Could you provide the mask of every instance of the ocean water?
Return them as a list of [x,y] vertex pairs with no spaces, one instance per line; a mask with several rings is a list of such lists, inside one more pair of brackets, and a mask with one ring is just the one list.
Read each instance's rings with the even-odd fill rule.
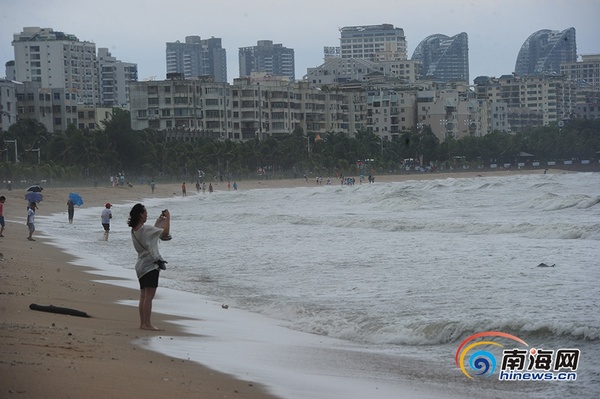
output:
[[[137,342],[152,350],[196,362],[262,384],[283,398],[425,398],[600,397],[600,173],[580,173],[427,180],[385,183],[229,191],[221,184],[213,194],[191,193],[186,197],[144,200],[151,219],[168,207],[172,214],[172,241],[159,243],[161,252],[169,264],[161,279],[154,310],[173,315],[173,321],[197,337],[171,337],[166,333]],[[503,346],[555,350],[572,347],[580,350],[576,381],[498,381],[498,370],[490,377],[467,378],[453,360],[460,343],[469,336],[483,331],[505,332],[526,341],[529,347],[497,338]],[[97,281],[137,288],[134,269],[135,255],[126,221],[132,204],[114,205],[110,241],[101,241],[100,208],[77,208],[74,225],[68,225],[66,214],[39,217],[38,229],[52,238],[55,244],[81,258],[77,263],[97,266]],[[114,299],[124,304],[137,307],[137,301]],[[106,280],[101,276],[123,277],[122,281]],[[137,324],[137,311],[132,308],[132,323]],[[541,262],[554,267],[537,267]],[[501,352],[494,353],[499,362]]]

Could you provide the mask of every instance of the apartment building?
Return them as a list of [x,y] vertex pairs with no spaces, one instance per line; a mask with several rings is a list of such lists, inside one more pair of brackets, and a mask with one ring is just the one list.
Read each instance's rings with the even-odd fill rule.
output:
[[581,61],[574,62],[562,63],[560,67],[561,74],[566,76],[568,79],[576,82],[578,91],[577,106],[576,105],[575,115],[580,118],[587,119],[596,119],[600,117],[600,54],[581,55]]
[[344,27],[340,29],[340,46],[342,58],[361,58],[368,59],[372,61],[382,61],[407,60],[407,47],[406,40],[403,29],[399,28],[395,28],[392,24],[381,24],[379,25],[353,26]]
[[30,82],[26,81],[16,86],[17,110],[17,115],[19,119],[34,119],[43,124],[50,133],[66,130],[68,126],[72,124],[77,125],[77,110],[79,102],[77,94],[70,89],[62,88],[51,88],[43,87],[40,82]]
[[179,41],[166,43],[166,69],[168,74],[175,73],[182,73],[185,79],[190,79],[200,77],[212,76],[214,82],[227,82],[227,68],[226,51],[222,46],[222,42],[221,38],[212,37],[208,39],[203,39],[199,36],[186,36],[183,43]]
[[367,131],[381,137],[382,139],[390,141],[398,140],[403,132],[410,131],[414,129],[417,124],[416,95],[416,91],[403,91],[398,89],[384,88],[374,88],[366,92],[366,101],[367,119],[366,121]]
[[308,68],[304,80],[316,86],[336,84],[352,81],[367,81],[369,75],[378,74],[388,79],[398,79],[408,83],[414,83],[421,72],[421,62],[408,60],[378,61],[372,61],[367,59],[357,58],[326,57],[322,65],[312,68]]
[[137,64],[133,63],[123,62],[113,57],[107,48],[98,48],[97,61],[98,59],[99,94],[100,104],[105,107],[128,107],[129,103],[129,86],[130,82],[138,80],[138,71]]
[[69,92],[76,93],[78,101],[84,104],[91,105],[99,105],[99,91],[98,68],[95,44],[91,42],[81,41],[74,35],[56,31],[50,28],[30,27],[25,27],[21,33],[14,35],[12,43],[15,56],[15,77],[18,82],[35,82],[48,89],[64,89]]
[[320,134],[335,131],[346,131],[350,125],[348,113],[344,112],[345,96],[339,92],[324,92],[304,82],[293,82],[266,76],[262,78],[254,76],[253,78],[240,78],[235,80],[232,86],[232,115],[233,127],[230,138],[238,140],[244,140],[257,137],[263,139],[269,136],[279,136],[292,134],[295,129],[300,128],[305,132]]
[[514,75],[504,75],[498,78],[479,77],[476,81],[476,90],[479,99],[487,100],[493,103],[506,104],[508,111],[508,121],[509,131],[519,132],[529,127],[540,126],[546,126],[551,123],[570,118],[574,113],[577,105],[577,86],[575,82],[561,75],[535,75],[521,76]]
[[[168,74],[166,80],[156,81],[132,82],[130,86],[130,104],[131,124],[133,130],[141,130],[149,128],[154,130],[167,132],[167,139],[176,138],[188,141],[193,141],[201,137],[217,139],[221,138],[221,130],[211,130],[204,123],[204,112],[203,89],[205,83],[215,84],[211,78],[187,80],[183,78],[181,73]],[[226,86],[223,82],[217,85]]]
[[451,137],[457,139],[468,136],[479,136],[483,135],[484,124],[479,103],[475,97],[475,93],[469,90],[468,86],[457,88],[446,88],[427,90],[421,90],[416,93],[416,102],[417,126],[420,127],[426,125],[430,126],[432,131],[441,142]]

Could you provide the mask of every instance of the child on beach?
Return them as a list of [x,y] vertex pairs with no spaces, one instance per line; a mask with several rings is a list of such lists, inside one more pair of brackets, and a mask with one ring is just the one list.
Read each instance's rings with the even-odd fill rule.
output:
[[29,233],[28,237],[26,238],[30,241],[35,241],[35,239],[33,239],[32,235],[35,230],[34,220],[35,216],[35,208],[37,208],[36,204],[32,202],[32,203],[29,204],[27,211],[27,221],[26,223],[28,227]]

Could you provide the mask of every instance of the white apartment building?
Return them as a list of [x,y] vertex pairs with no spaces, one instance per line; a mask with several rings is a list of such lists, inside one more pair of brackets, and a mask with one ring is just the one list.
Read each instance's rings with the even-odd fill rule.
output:
[[401,60],[385,61],[372,61],[367,59],[357,58],[326,57],[322,65],[312,68],[308,68],[304,80],[316,86],[327,85],[347,82],[352,81],[367,81],[369,76],[373,74],[379,74],[388,79],[400,79],[407,83],[414,83],[420,74],[420,69],[421,65],[420,61]]
[[34,119],[43,124],[50,133],[57,131],[65,131],[70,124],[77,124],[77,119],[78,97],[68,89],[62,88],[53,88],[53,89],[42,87],[39,82],[31,82],[27,81],[17,86],[16,92],[17,102],[17,116],[21,119]]
[[544,126],[570,118],[576,112],[577,98],[577,83],[562,75],[532,75],[528,76],[504,75],[499,78],[480,77],[475,80],[478,98],[490,101],[492,103],[505,103],[508,108],[508,129],[513,132],[518,132],[532,126]]
[[413,91],[403,91],[395,89],[385,88],[380,88],[371,90],[366,93],[367,117],[366,125],[368,133],[373,133],[385,140],[391,141],[399,139],[402,132],[411,131],[416,125],[416,93]]
[[341,58],[364,58],[373,61],[382,61],[403,60],[407,60],[407,47],[403,29],[399,28],[395,28],[392,24],[383,24],[379,25],[355,26],[344,27],[340,29],[341,39],[340,37]]
[[98,63],[98,67],[100,104],[106,107],[110,107],[114,106],[121,107],[128,107],[129,103],[129,83],[138,80],[138,73],[137,64],[133,63],[123,62],[113,57],[107,48],[98,48],[98,53],[97,57]]
[[27,81],[40,83],[42,87],[53,89],[63,88],[72,93],[77,95],[77,101],[84,104],[95,105],[99,103],[98,73],[95,44],[87,41],[80,41],[74,35],[56,31],[50,28],[25,27],[21,33],[14,35],[12,43],[15,56],[15,76],[17,81],[23,82]]
[[560,66],[560,72],[569,79],[585,85],[583,86],[591,87],[597,91],[600,90],[600,54],[595,54],[591,55],[581,55],[582,60],[571,63],[562,63]]
[[459,89],[423,90],[416,92],[417,100],[416,108],[418,121],[416,125],[420,128],[426,125],[430,126],[432,131],[441,142],[451,137],[458,139],[468,136],[481,136],[484,125],[479,104],[475,98],[475,94],[464,88]]

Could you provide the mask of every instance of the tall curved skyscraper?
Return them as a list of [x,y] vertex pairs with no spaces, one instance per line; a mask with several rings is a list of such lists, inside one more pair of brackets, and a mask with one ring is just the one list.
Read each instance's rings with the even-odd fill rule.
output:
[[420,42],[413,53],[411,60],[418,60],[422,62],[422,76],[426,78],[432,78],[437,80],[446,82],[451,81],[469,81],[468,35],[464,32],[451,37],[441,34],[430,35]]
[[576,33],[575,28],[571,27],[563,31],[541,30],[534,33],[527,39],[520,49],[515,66],[515,71],[517,75],[534,75],[546,73],[560,73],[560,63],[572,63],[577,61],[576,42]]

